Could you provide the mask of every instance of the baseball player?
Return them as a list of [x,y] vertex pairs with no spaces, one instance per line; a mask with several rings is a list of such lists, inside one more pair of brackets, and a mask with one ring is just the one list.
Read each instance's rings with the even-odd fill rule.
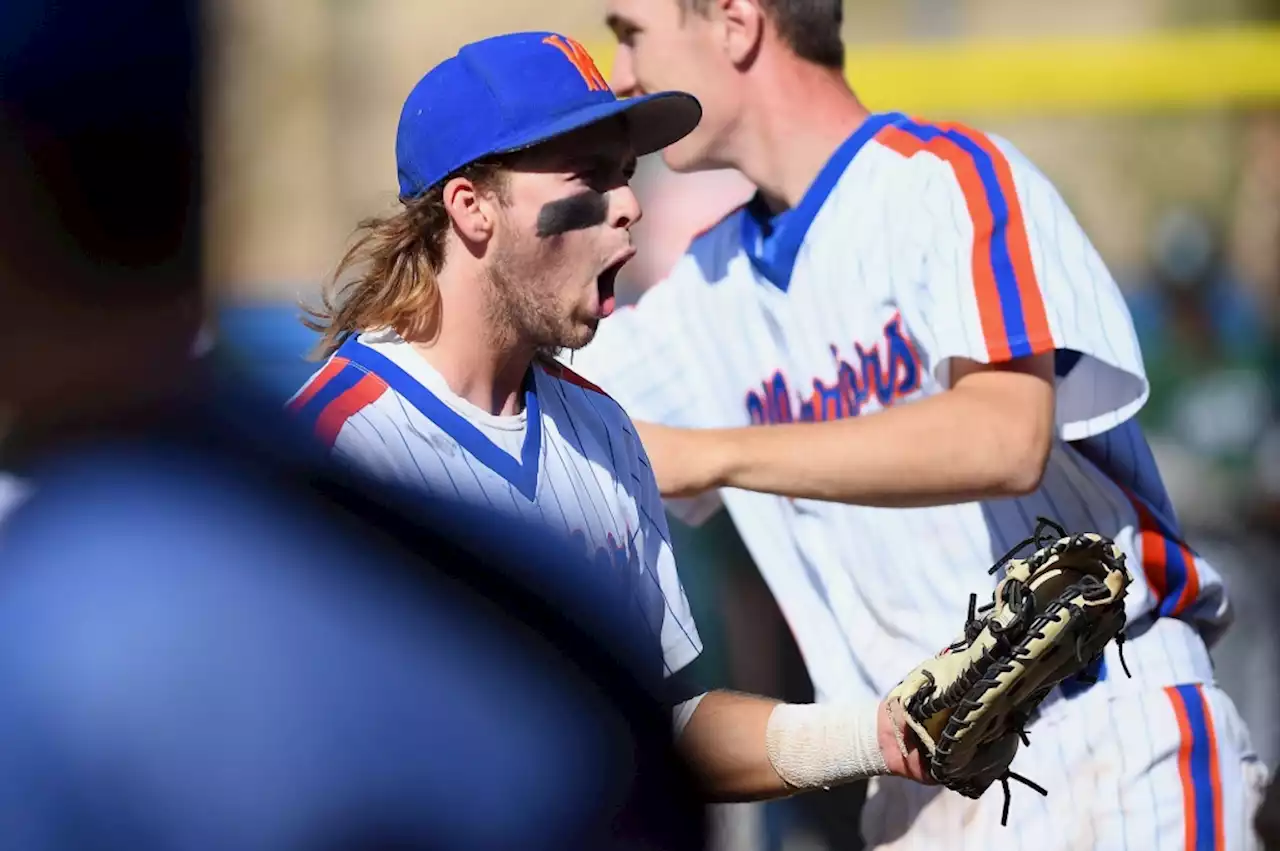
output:
[[1229,609],[1218,574],[1184,542],[1148,447],[1133,419],[1149,392],[1132,325],[1118,287],[1052,184],[1007,141],[962,126],[867,110],[844,82],[840,0],[608,0],[607,20],[619,44],[612,85],[624,97],[674,86],[698,96],[705,114],[698,128],[662,154],[673,170],[736,167],[759,188],[755,197],[698,236],[666,279],[601,326],[598,338],[570,362],[635,416],[660,485],[673,511],[693,523],[726,506],[795,634],[820,701],[864,699],[888,693],[913,658],[946,645],[971,591],[986,597],[996,580],[987,570],[1045,515],[1076,531],[1095,530],[1118,541],[1138,576],[1127,603],[1127,677],[1113,646],[1094,670],[1095,686],[1073,680],[1047,698],[1012,769],[1046,786],[1049,796],[1015,798],[1008,828],[1000,828],[1000,795],[970,799],[889,779],[873,781],[862,823],[869,846],[898,849],[1019,847],[1240,849],[1250,847],[1249,815],[1264,774],[1231,700],[1215,686],[1207,647],[1229,623]]
[[676,729],[710,795],[720,800],[769,798],[887,772],[922,780],[920,752],[901,749],[894,735],[904,727],[874,697],[837,705],[784,705],[763,698],[699,689],[693,680],[701,645],[673,560],[660,495],[630,420],[613,400],[550,358],[547,351],[584,346],[614,305],[613,278],[634,251],[628,233],[641,214],[628,182],[636,159],[689,133],[701,116],[696,99],[682,93],[658,93],[620,103],[579,43],[557,33],[508,34],[469,45],[422,77],[403,106],[396,142],[401,207],[387,218],[369,222],[335,274],[335,282],[358,269],[315,314],[326,362],[288,405],[339,458],[399,486],[480,506],[555,530],[578,543],[598,571],[615,574],[624,601],[642,620],[671,690]]

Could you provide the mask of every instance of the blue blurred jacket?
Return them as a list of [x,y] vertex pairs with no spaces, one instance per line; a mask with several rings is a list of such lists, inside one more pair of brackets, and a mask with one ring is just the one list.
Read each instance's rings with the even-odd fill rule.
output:
[[37,458],[20,471],[30,494],[0,525],[0,849],[55,851],[396,848],[692,848],[700,845],[701,812],[670,746],[670,729],[646,652],[631,641],[630,628],[581,558],[544,534],[443,503],[425,507],[433,528],[421,529],[399,509],[399,494],[374,492],[301,454],[287,424],[249,400],[215,395]]

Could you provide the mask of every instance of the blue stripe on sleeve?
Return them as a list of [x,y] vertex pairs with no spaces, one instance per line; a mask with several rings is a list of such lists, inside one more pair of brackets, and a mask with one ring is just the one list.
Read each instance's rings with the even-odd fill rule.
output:
[[984,149],[964,134],[954,129],[946,130],[906,121],[900,128],[926,143],[940,137],[950,141],[970,157],[982,183],[986,201],[992,216],[992,230],[989,255],[1007,338],[1013,358],[1033,355],[1027,333],[1021,296],[1008,245],[1009,203],[1001,186],[991,157]]
[[300,423],[308,430],[314,430],[318,419],[329,405],[363,378],[366,373],[349,363],[328,381],[295,415]]

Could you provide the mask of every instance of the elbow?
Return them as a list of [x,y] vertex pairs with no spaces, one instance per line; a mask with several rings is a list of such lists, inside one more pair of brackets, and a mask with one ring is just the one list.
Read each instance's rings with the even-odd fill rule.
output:
[[1018,497],[1030,495],[1039,489],[1044,477],[1052,447],[1052,428],[1048,427],[1020,430],[1021,433],[1004,435],[995,449],[1001,461],[995,466],[1000,472],[995,488],[1001,497]]
[[953,391],[957,404],[963,399],[970,402],[968,426],[986,436],[986,451],[979,454],[986,467],[985,474],[980,474],[991,497],[1002,498],[1026,496],[1038,490],[1042,483],[1056,436],[1056,405],[1052,357],[1046,354],[1007,365],[974,372],[957,383]]

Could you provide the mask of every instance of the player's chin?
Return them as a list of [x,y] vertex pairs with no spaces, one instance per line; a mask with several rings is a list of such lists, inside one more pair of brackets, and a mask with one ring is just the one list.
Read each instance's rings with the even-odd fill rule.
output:
[[593,316],[585,316],[574,323],[572,329],[568,330],[560,342],[560,347],[570,351],[580,349],[588,345],[595,337],[600,319]]
[[688,173],[717,168],[716,164],[712,162],[704,145],[696,132],[662,150],[661,154],[664,164],[672,171],[678,173]]

